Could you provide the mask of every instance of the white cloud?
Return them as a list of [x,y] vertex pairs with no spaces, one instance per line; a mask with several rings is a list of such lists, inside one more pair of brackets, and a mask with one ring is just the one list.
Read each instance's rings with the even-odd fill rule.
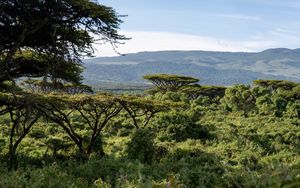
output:
[[245,20],[256,21],[261,20],[261,17],[257,16],[246,15],[242,14],[215,14],[212,16],[215,16],[225,18],[240,20]]
[[[130,53],[134,53],[142,51],[149,51],[172,50],[197,50],[220,51],[233,51],[231,52],[242,51],[247,52],[260,51],[269,48],[281,47],[285,47],[296,48],[296,44],[300,44],[300,39],[294,40],[289,44],[289,41],[287,41],[288,35],[282,36],[275,35],[271,31],[267,33],[263,33],[259,35],[250,37],[242,41],[238,41],[221,39],[212,37],[181,34],[176,33],[162,32],[131,31],[123,31],[122,34],[124,34],[128,37],[132,37],[132,39],[125,42],[125,44],[118,46],[117,51],[123,54]],[[97,56],[117,56],[112,47],[108,43],[103,45],[94,45],[97,50],[95,54]]]

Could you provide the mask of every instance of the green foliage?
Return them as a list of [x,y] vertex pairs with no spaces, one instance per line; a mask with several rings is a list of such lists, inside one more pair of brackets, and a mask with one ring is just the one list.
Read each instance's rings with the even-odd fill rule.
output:
[[[201,96],[193,100],[189,99],[185,93],[177,92],[158,93],[153,96],[140,96],[100,94],[84,94],[70,95],[58,93],[38,94],[20,92],[10,93],[0,93],[0,187],[126,187],[245,187],[298,187],[299,183],[300,161],[299,156],[300,132],[298,86],[289,90],[282,88],[274,89],[239,85],[227,88],[225,96],[221,99],[217,97]],[[20,136],[21,142],[17,145],[18,169],[13,171],[6,171],[7,155],[10,151],[11,129],[15,132],[12,138],[14,145]],[[153,115],[146,128],[142,126],[135,128],[128,112],[124,110],[125,106],[137,112],[134,116],[140,126],[147,118],[147,111],[160,111]],[[31,118],[36,118],[41,113],[42,117],[30,126]],[[23,135],[24,125],[31,128],[27,133]],[[12,129],[14,122],[21,125],[17,129]],[[79,149],[83,149],[82,155],[78,155]],[[111,113],[110,119],[105,118]],[[20,121],[14,121],[18,116]],[[26,118],[27,113],[32,116]]]
[[253,83],[254,85],[258,86],[272,89],[273,90],[277,90],[275,89],[281,88],[286,90],[290,90],[297,86],[299,86],[299,83],[297,83],[285,80],[254,80]]
[[53,164],[53,165],[45,167],[42,169],[32,169],[32,168],[21,170],[10,172],[5,174],[1,174],[4,172],[1,172],[0,183],[0,187],[14,188],[15,187],[47,187],[51,188],[62,187],[83,187],[88,186],[88,182],[78,179],[75,178],[71,175],[61,169],[57,164]]
[[[10,73],[10,76],[15,79],[25,77],[43,77],[44,81],[49,79],[53,82],[59,82],[63,81],[68,82],[75,84],[79,84],[83,78],[79,75],[83,72],[83,68],[80,62],[73,60],[66,60],[60,57],[47,54],[42,54],[32,51],[24,51],[21,53],[16,53],[12,60],[13,62]],[[0,64],[4,65],[6,60],[5,58],[0,59]]]
[[295,101],[293,104],[293,102],[289,102],[287,105],[285,115],[291,118],[296,118],[300,119],[300,100]]
[[[222,176],[224,172],[224,168],[217,157],[212,154],[202,152],[202,151],[194,147],[193,150],[185,149],[178,149],[174,151],[168,156],[166,158],[170,164],[175,164],[171,168],[179,171],[182,176],[180,179],[182,183],[191,187],[206,187],[221,186],[223,183]],[[176,161],[180,161],[177,164]]]
[[123,96],[118,98],[118,101],[127,113],[127,114],[132,121],[134,126],[138,129],[139,128],[145,128],[153,117],[158,113],[170,110],[172,108],[180,107],[183,105],[180,103],[165,101],[158,100],[148,99],[144,97],[132,96]]
[[159,132],[159,138],[162,140],[167,140],[169,141],[174,140],[179,141],[183,141],[190,138],[191,139],[209,139],[211,136],[208,129],[204,126],[201,125],[197,123],[197,120],[194,113],[190,111],[171,111],[171,112],[163,114],[157,117],[156,121],[154,123],[157,128]]
[[275,115],[275,112],[276,108],[272,100],[271,95],[263,95],[265,96],[258,97],[256,100],[256,107],[258,108],[259,114],[264,115]]
[[[73,95],[72,96],[64,95],[59,96],[57,95],[48,95],[48,102],[40,106],[40,109],[46,117],[64,129],[70,138],[78,148],[80,157],[85,158],[92,153],[95,152],[103,156],[104,152],[102,150],[100,135],[102,130],[104,129],[111,120],[113,118],[119,114],[122,109],[122,107],[118,102],[117,98],[113,96],[107,94],[89,95]],[[80,121],[87,125],[88,129],[84,130],[84,126],[82,126],[75,121],[71,121],[75,119],[74,117],[78,117]]]
[[154,160],[155,154],[155,148],[154,139],[155,137],[154,132],[148,129],[138,129],[133,133],[131,137],[131,141],[128,144],[126,151],[130,159],[136,159],[142,162],[143,163],[152,164]]
[[69,0],[57,1],[52,0],[48,1],[37,0],[27,1],[2,0],[0,3],[1,16],[0,14],[0,42],[1,46],[0,51],[0,82],[11,80],[25,76],[33,77],[42,76],[49,76],[53,79],[61,79],[77,83],[81,78],[79,75],[82,69],[80,64],[82,56],[91,56],[93,52],[92,44],[95,40],[94,37],[99,37],[102,41],[109,42],[114,45],[121,41],[127,39],[122,35],[118,34],[119,25],[121,24],[120,16],[110,7],[99,4],[95,1],[85,0],[67,1]]
[[175,92],[168,91],[168,92],[161,93],[159,92],[154,94],[156,95],[153,95],[153,98],[161,101],[169,101],[181,103],[189,103],[190,100],[189,99],[187,94],[180,92]]
[[11,81],[3,81],[5,82],[0,82],[0,92],[9,92],[13,91],[17,92],[21,92],[22,90],[20,87],[12,83],[14,82]]
[[162,92],[169,91],[177,91],[182,87],[190,84],[195,83],[199,81],[200,80],[192,77],[167,74],[154,74],[152,75],[145,75],[143,78],[152,82],[159,91],[164,91]]
[[181,91],[187,94],[191,99],[195,99],[201,96],[207,96],[211,98],[215,98],[217,97],[222,98],[225,94],[226,87],[216,86],[203,86],[196,84],[192,85],[189,85],[182,88]]
[[226,109],[230,111],[242,111],[245,115],[247,114],[254,109],[255,105],[255,98],[251,90],[250,86],[238,85],[226,89],[224,98],[222,98],[221,102],[222,104],[225,108]]
[[62,93],[73,94],[92,93],[93,93],[93,90],[89,86],[82,84],[64,84],[59,81],[53,82],[54,81],[49,82],[44,80],[40,80],[28,79],[21,83],[21,86],[27,90],[31,91],[29,92],[42,93],[60,92]]
[[279,164],[275,163],[274,165],[266,166],[260,170],[259,171],[260,177],[257,177],[256,172],[238,170],[234,173],[235,172],[231,172],[227,177],[232,184],[236,186],[244,185],[246,187],[266,187],[270,188],[279,187],[290,188],[299,187],[300,184],[298,174],[298,170],[300,169],[295,169],[287,168]]

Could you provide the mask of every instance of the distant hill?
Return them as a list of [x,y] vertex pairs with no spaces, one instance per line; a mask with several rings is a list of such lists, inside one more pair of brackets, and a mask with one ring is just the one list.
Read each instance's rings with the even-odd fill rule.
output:
[[115,57],[103,57],[84,60],[86,69],[83,74],[86,84],[96,85],[102,82],[114,84],[140,84],[147,83],[142,78],[143,75],[153,73],[162,73],[186,75],[200,78],[200,84],[223,85],[230,85],[242,83],[249,84],[256,79],[282,79],[300,82],[300,49],[293,49],[278,48],[276,49],[270,49],[257,53],[231,52],[194,51],[168,51],[146,52],[142,52]]

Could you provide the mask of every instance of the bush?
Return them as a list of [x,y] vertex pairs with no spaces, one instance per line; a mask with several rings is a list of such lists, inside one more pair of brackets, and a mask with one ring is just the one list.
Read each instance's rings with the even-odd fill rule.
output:
[[0,187],[14,188],[17,187],[47,187],[52,188],[63,187],[67,188],[70,187],[88,187],[88,183],[86,180],[75,178],[74,176],[70,175],[61,169],[57,164],[53,164],[53,165],[45,167],[41,169],[37,169],[31,168],[25,170],[21,169],[17,171],[7,172],[1,172],[0,183]]
[[287,108],[285,115],[288,117],[292,118],[296,118],[300,119],[300,102],[299,100],[293,103],[291,102],[288,103]]
[[159,133],[159,139],[163,141],[169,141],[173,140],[178,141],[183,141],[189,139],[189,138],[194,139],[210,139],[211,135],[206,127],[203,126],[198,124],[193,112],[190,111],[182,112],[173,111],[166,114],[163,114],[159,117],[158,117],[156,122]]
[[222,178],[225,172],[225,170],[220,160],[216,155],[204,152],[198,149],[192,148],[191,150],[187,148],[185,149],[176,149],[167,156],[166,157],[166,164],[168,164],[169,171],[173,171],[173,173],[177,173],[181,175],[179,179],[184,184],[189,186],[187,187],[223,187],[222,185],[224,180]]
[[151,164],[154,160],[155,154],[155,146],[154,141],[155,135],[152,130],[146,129],[139,129],[134,132],[128,145],[126,151],[128,155],[128,158],[132,159],[136,159],[142,162],[143,163]]
[[242,111],[243,112],[245,116],[251,111],[254,109],[255,105],[255,97],[251,90],[250,86],[241,85],[237,85],[226,89],[225,94],[225,95],[221,100],[222,105],[223,105],[226,110],[235,112],[240,111]]

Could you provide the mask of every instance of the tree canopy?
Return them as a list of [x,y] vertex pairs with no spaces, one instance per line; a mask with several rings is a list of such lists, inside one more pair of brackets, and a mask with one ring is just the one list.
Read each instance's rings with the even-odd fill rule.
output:
[[226,87],[218,86],[202,86],[198,84],[192,84],[194,85],[189,85],[182,88],[181,91],[187,94],[191,99],[195,99],[199,97],[200,96],[207,96],[211,98],[222,97],[226,94],[225,93]]
[[145,97],[133,96],[120,96],[122,97],[118,97],[118,100],[121,105],[127,113],[132,120],[134,125],[137,129],[146,127],[151,119],[153,118],[155,114],[166,111],[170,110],[172,108],[182,108],[183,104],[179,103],[171,102],[166,101],[164,102],[158,100],[148,99],[143,98]]
[[269,88],[274,90],[280,88],[291,90],[292,89],[295,87],[300,85],[299,83],[289,81],[285,80],[255,80],[254,79],[253,84],[257,86]]
[[[51,58],[46,62],[52,62],[47,64],[42,64],[49,67],[64,63],[70,68],[70,63],[77,67],[81,61],[81,56],[91,56],[93,52],[92,43],[96,41],[96,37],[103,42],[107,42],[115,45],[127,38],[117,33],[121,22],[120,17],[112,8],[102,5],[90,0],[4,0],[0,2],[0,69],[0,81],[10,80],[22,76],[37,76],[44,73],[45,69],[35,68],[34,65],[39,64],[34,57],[35,54],[44,55]],[[25,58],[22,56],[27,49],[35,52]],[[61,71],[58,70],[46,73],[54,75]],[[74,72],[76,75],[80,73],[77,68]],[[16,52],[20,53],[17,59]]]
[[182,87],[190,84],[195,83],[199,81],[199,79],[191,77],[178,75],[168,74],[152,74],[148,75],[145,75],[143,78],[150,81],[151,82],[155,85],[156,89],[160,90],[161,91],[177,91]]

